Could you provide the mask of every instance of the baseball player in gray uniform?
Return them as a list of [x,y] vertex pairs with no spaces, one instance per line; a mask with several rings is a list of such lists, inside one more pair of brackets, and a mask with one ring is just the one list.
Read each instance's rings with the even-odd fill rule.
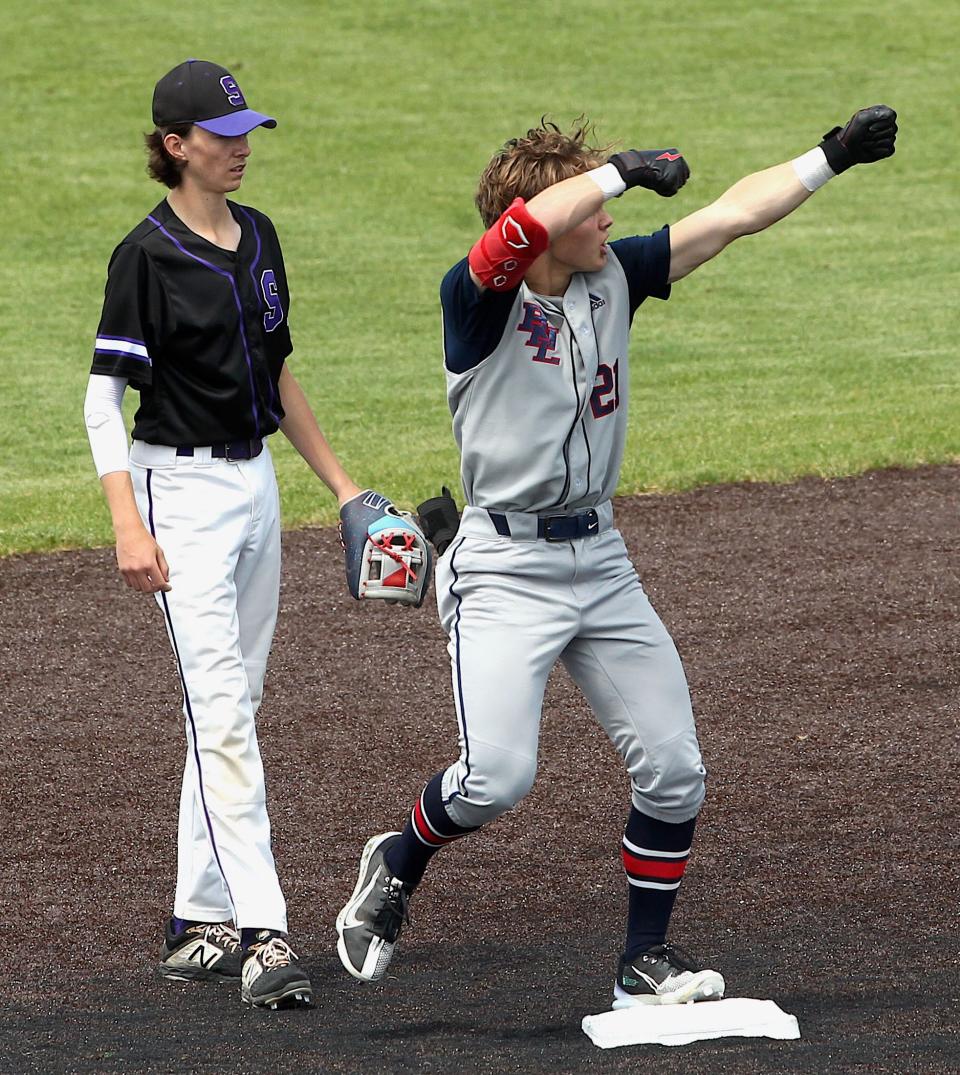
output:
[[[118,566],[129,587],[156,595],[177,662],[183,691],[187,747],[180,804],[176,893],[161,952],[160,972],[173,979],[240,980],[242,1001],[267,1009],[312,1005],[311,983],[287,939],[286,906],[275,869],[255,722],[278,608],[280,568],[280,530],[277,486],[266,438],[280,428],[343,506],[361,493],[332,453],[290,368],[289,298],[280,243],[269,217],[226,198],[240,186],[251,151],[247,136],[257,126],[276,127],[276,120],[250,109],[228,70],[206,61],[188,59],[158,81],[153,98],[154,130],[147,138],[150,174],[170,192],[113,251],[84,410],[93,456],[113,518]],[[127,385],[140,392],[130,455],[120,404]]]
[[541,705],[547,676],[558,659],[564,663],[626,764],[633,792],[621,847],[628,888],[626,935],[614,985],[614,1007],[717,999],[724,994],[724,979],[666,940],[668,922],[691,848],[705,778],[684,671],[673,642],[644,593],[613,520],[612,505],[624,447],[629,389],[628,334],[635,315],[646,298],[668,299],[672,286],[739,237],[761,231],[799,207],[816,189],[852,165],[878,160],[894,153],[895,113],[884,105],[861,110],[801,157],[741,179],[712,204],[650,235],[610,240],[609,200],[637,186],[672,197],[689,177],[686,163],[676,149],[606,153],[587,145],[583,127],[568,136],[549,123],[507,143],[487,166],[476,197],[486,231],[467,256],[448,272],[440,288],[447,387],[467,503],[458,532],[436,568],[438,610],[449,639],[454,703],[459,724],[460,758],[427,782],[402,831],[373,836],[363,851],[355,890],[337,918],[338,951],[345,968],[359,980],[378,980],[388,967],[413,894],[433,853],[499,816],[526,795],[535,777]]

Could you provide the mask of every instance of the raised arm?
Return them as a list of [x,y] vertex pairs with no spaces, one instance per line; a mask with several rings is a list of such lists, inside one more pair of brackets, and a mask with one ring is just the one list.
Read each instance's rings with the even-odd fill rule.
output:
[[736,183],[714,202],[674,224],[670,230],[671,253],[670,283],[681,279],[715,256],[737,238],[762,231],[793,211],[827,181],[854,164],[877,161],[893,154],[896,134],[896,113],[886,106],[879,105],[858,111],[842,130],[838,127],[827,133],[818,147],[796,159],[747,176]]
[[689,168],[677,149],[660,150],[631,150],[615,154],[603,165],[549,186],[526,202],[517,198],[479,239],[470,252],[469,267],[472,280],[478,288],[502,291],[516,286],[533,263],[549,246],[552,241],[572,230],[602,207],[604,202],[634,187],[645,187],[667,198],[675,195],[689,177]]

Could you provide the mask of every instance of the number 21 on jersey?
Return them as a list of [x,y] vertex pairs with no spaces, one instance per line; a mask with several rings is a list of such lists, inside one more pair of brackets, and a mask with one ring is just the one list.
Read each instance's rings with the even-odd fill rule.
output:
[[619,379],[619,359],[612,366],[602,363],[598,367],[596,380],[590,401],[593,416],[598,419],[610,414],[620,406]]

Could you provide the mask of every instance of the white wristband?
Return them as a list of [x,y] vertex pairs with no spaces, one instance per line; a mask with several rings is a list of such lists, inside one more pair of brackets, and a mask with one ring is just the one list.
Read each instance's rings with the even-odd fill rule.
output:
[[615,165],[608,163],[585,173],[597,184],[604,195],[604,201],[622,195],[627,188],[623,179]]
[[805,188],[812,192],[817,190],[837,174],[829,167],[823,149],[818,146],[797,158],[791,162],[797,177]]

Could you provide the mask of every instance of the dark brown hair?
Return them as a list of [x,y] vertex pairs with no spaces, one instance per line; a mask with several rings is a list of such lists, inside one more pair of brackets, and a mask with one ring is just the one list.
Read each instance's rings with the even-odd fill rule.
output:
[[522,197],[526,201],[553,184],[603,164],[613,145],[603,147],[587,144],[596,135],[592,125],[584,116],[575,119],[571,133],[565,133],[555,124],[542,117],[540,126],[528,130],[524,136],[510,139],[488,164],[480,179],[475,200],[485,226],[491,226],[516,197]]
[[164,146],[164,138],[169,134],[175,134],[185,138],[192,128],[193,123],[182,123],[154,129],[152,133],[143,135],[148,158],[146,170],[150,177],[172,189],[180,185],[184,165],[174,160]]

